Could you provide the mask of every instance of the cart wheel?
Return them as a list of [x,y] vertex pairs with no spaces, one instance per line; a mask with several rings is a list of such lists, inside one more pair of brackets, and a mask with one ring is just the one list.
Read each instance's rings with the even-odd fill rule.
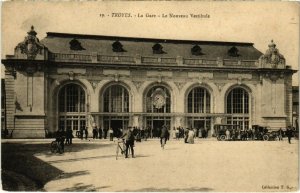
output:
[[269,140],[269,136],[267,135],[263,135],[263,139],[264,141],[268,141]]
[[221,141],[225,141],[226,137],[225,135],[222,135],[219,137]]

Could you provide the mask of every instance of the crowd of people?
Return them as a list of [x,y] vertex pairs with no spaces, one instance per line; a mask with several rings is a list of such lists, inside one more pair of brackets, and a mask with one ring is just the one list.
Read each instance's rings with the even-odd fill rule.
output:
[[[122,128],[116,129],[109,128],[103,129],[96,126],[92,129],[93,139],[105,139],[109,138],[110,142],[115,138],[122,138],[126,139],[126,149],[128,152],[128,148],[131,148],[132,155],[133,153],[134,141],[140,142],[149,138],[160,138],[160,144],[163,149],[167,141],[171,138],[178,140],[183,139],[185,143],[194,144],[194,138],[207,138],[208,130],[204,128],[192,128],[174,127],[171,133],[171,129],[164,125],[160,128],[153,128],[149,127],[145,128],[134,127],[130,127],[124,131]],[[238,130],[225,130],[226,139],[231,140],[234,135],[236,139],[245,140],[254,139],[257,135],[265,133],[265,131],[256,131],[251,129],[242,131]],[[70,128],[65,131],[63,129],[59,129],[56,134],[56,139],[61,145],[64,150],[64,145],[72,145],[73,132]],[[292,136],[293,136],[293,130],[289,126],[285,132],[280,128],[277,132],[279,140],[282,140],[284,136],[288,137],[289,144]],[[85,138],[87,140],[89,135],[88,128],[83,128],[76,132],[76,136],[82,140]],[[128,157],[127,152],[125,157]]]

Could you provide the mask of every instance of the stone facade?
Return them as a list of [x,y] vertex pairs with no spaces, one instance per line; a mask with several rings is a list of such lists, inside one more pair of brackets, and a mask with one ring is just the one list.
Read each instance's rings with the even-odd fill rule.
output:
[[[16,47],[14,55],[8,55],[2,62],[6,68],[5,81],[6,95],[7,121],[6,125],[8,130],[13,132],[13,138],[31,138],[44,137],[48,134],[54,132],[60,127],[66,128],[71,127],[74,131],[87,126],[91,132],[94,125],[104,127],[121,127],[125,129],[129,126],[146,127],[157,127],[163,124],[172,127],[206,127],[209,131],[209,135],[213,135],[213,125],[219,123],[241,124],[243,129],[256,125],[267,125],[272,128],[285,127],[292,124],[292,76],[295,71],[285,64],[285,60],[272,41],[267,52],[263,54],[255,49],[251,43],[220,42],[203,42],[172,40],[160,40],[67,34],[49,33],[47,37],[40,42],[36,36],[36,32],[32,28],[25,40]],[[153,53],[147,54],[144,50],[147,45],[154,45],[158,43],[163,46],[152,46]],[[212,50],[214,58],[208,57],[210,53],[205,53],[205,48]],[[219,53],[219,47],[229,50],[225,53]],[[194,48],[183,51],[187,46]],[[63,42],[71,43],[66,46]],[[201,47],[194,47],[195,43]],[[174,54],[168,53],[171,49]]]

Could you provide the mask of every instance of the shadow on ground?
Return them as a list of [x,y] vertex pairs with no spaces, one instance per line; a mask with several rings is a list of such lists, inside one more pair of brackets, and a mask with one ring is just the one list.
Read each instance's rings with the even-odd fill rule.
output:
[[66,159],[51,161],[47,162],[50,163],[59,163],[72,162],[79,161],[90,160],[97,159],[106,158],[115,157],[115,155],[102,155],[102,156],[86,157],[82,158]]
[[193,187],[184,189],[177,188],[171,189],[173,188],[157,188],[151,187],[149,188],[144,188],[135,190],[131,190],[127,189],[118,191],[119,192],[206,192],[213,191],[213,189],[212,188],[208,188],[204,187],[204,188],[197,187]]
[[96,187],[92,185],[85,185],[82,183],[77,183],[72,187],[70,188],[66,188],[59,191],[66,192],[66,191],[69,192],[92,192],[101,191],[101,189],[108,188],[109,186]]
[[[41,160],[34,156],[36,154],[50,156],[56,156],[59,154],[52,154],[50,150],[50,143],[37,143],[15,142],[10,142],[6,143],[2,143],[1,148],[1,166],[2,170],[1,174],[2,178],[2,186],[4,190],[15,191],[31,191],[42,190],[43,186],[48,182],[62,175],[65,178],[69,178],[78,175],[83,175],[87,174],[86,171],[75,172],[69,174],[65,174],[60,170],[52,166],[48,163]],[[84,150],[99,148],[102,148],[106,146],[110,146],[110,144],[100,144],[80,143],[78,144],[74,144],[65,147],[65,153],[72,152],[78,152]],[[21,175],[24,180],[19,180]],[[30,182],[36,183],[34,185],[28,183]],[[60,155],[64,157],[64,154]],[[25,180],[26,177],[29,180]],[[13,183],[15,185],[12,187]]]

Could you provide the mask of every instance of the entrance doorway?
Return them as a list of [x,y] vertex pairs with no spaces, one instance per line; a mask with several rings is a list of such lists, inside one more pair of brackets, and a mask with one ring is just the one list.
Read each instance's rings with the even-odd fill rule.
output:
[[165,126],[164,120],[153,120],[153,128],[157,129],[161,129],[164,124]]
[[194,120],[193,128],[200,129],[200,128],[204,128],[205,126],[205,121],[203,120]]
[[[196,136],[201,137],[207,137],[211,136],[211,118],[209,117],[188,117],[188,126],[197,130]],[[201,128],[201,133],[200,131]]]
[[114,137],[120,137],[122,134],[120,130],[121,128],[123,131],[123,124],[122,122],[124,121],[120,120],[111,120],[110,125],[110,126],[113,130],[114,134]]
[[[106,116],[104,117],[103,118],[103,126],[104,130],[108,131],[110,127],[111,128],[112,128],[114,132],[114,137],[120,137],[125,129],[127,129],[128,125],[128,123],[129,117],[118,116],[112,117],[114,116]],[[122,131],[120,130],[121,128],[122,130]]]
[[146,120],[147,120],[146,123],[147,124],[146,127],[150,127],[151,131],[150,129],[150,137],[160,137],[160,132],[162,128],[162,126],[166,125],[169,130],[170,128],[169,129],[170,125],[170,117],[147,117]]

